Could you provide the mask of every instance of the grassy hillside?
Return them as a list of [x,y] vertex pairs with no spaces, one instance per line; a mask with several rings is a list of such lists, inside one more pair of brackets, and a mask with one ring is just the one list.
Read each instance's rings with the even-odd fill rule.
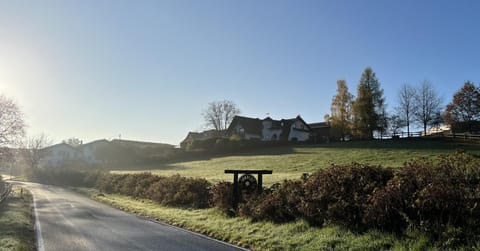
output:
[[480,155],[480,145],[466,142],[454,142],[437,139],[411,139],[394,141],[389,140],[381,141],[362,141],[313,145],[289,147],[275,147],[236,154],[228,156],[216,156],[198,160],[186,161],[168,164],[162,164],[146,166],[132,166],[126,170],[116,170],[115,173],[129,173],[146,171],[161,175],[172,175],[177,173],[185,176],[206,178],[213,182],[232,179],[231,175],[223,174],[224,169],[273,169],[273,175],[266,175],[264,180],[267,185],[286,179],[295,179],[300,177],[302,173],[315,171],[333,164],[344,164],[353,162],[368,163],[391,167],[400,167],[405,162],[415,158],[436,156],[453,152],[457,149],[463,149],[472,154]]

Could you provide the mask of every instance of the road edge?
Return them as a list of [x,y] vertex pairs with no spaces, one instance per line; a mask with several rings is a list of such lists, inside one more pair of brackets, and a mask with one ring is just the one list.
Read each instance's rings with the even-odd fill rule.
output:
[[156,219],[141,215],[128,211],[126,211],[120,208],[118,208],[110,204],[105,203],[94,198],[90,196],[85,195],[85,194],[75,190],[68,187],[63,187],[73,192],[83,196],[90,199],[94,201],[115,209],[119,210],[125,213],[136,217],[150,222],[167,226],[171,227],[175,229],[189,233],[199,237],[202,238],[216,242],[227,246],[236,248],[240,250],[247,251],[251,251],[251,249],[244,248],[234,244],[211,237],[201,233],[196,232],[170,224],[167,223]]
[[120,209],[118,210],[131,214],[137,217],[138,218],[158,224],[159,224],[171,227],[175,229],[189,233],[205,239],[217,242],[222,244],[228,246],[236,248],[240,250],[248,251],[252,250],[248,249],[220,240],[211,237],[201,233],[196,232],[186,229],[176,226],[169,224],[165,222],[150,218],[142,216],[129,212],[124,211]]
[[39,219],[38,213],[37,211],[36,198],[33,192],[29,189],[28,189],[32,195],[33,205],[34,214],[35,222],[35,231],[37,251],[45,251],[44,242],[42,235],[41,226]]

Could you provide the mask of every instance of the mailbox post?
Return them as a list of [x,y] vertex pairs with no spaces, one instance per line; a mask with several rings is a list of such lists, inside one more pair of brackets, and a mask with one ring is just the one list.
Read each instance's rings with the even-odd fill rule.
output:
[[[225,173],[231,173],[234,175],[233,186],[233,195],[232,206],[235,211],[238,206],[240,194],[241,187],[249,192],[253,192],[255,189],[258,194],[262,193],[263,174],[271,174],[274,172],[271,170],[231,170],[227,169],[229,170],[225,170]],[[251,175],[257,174],[257,180]],[[239,178],[239,174],[244,174]]]

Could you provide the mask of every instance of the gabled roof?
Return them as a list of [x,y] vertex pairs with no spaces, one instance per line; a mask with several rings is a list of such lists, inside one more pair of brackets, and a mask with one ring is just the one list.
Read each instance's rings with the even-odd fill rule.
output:
[[280,135],[282,137],[288,137],[292,128],[292,124],[299,120],[306,126],[306,130],[298,129],[293,129],[294,130],[311,131],[311,127],[302,119],[300,115],[295,118],[289,119],[273,120],[272,118],[268,117],[262,120],[257,118],[251,118],[239,116],[235,116],[230,125],[228,129],[229,132],[232,132],[235,126],[240,125],[244,128],[245,132],[253,134],[262,135],[263,123],[265,121],[271,122],[271,126],[265,129],[281,129],[282,131]]
[[151,147],[157,147],[174,148],[174,146],[169,144],[160,143],[150,142],[137,141],[129,140],[118,139],[114,139],[110,142],[116,144],[142,148]]
[[294,120],[300,120],[303,124],[307,126],[309,132],[311,129],[312,129],[308,123],[307,124],[299,114]]
[[107,140],[105,139],[99,139],[101,140],[96,140],[85,144],[79,145],[79,147],[83,147],[95,144],[102,143],[108,143],[106,144],[111,143]]
[[188,141],[199,140],[204,140],[212,138],[221,138],[225,136],[226,132],[226,130],[217,130],[213,129],[211,130],[204,131],[202,132],[189,132],[186,137],[182,142]]
[[[307,123],[298,115],[296,118],[288,119],[284,119],[280,120],[280,122],[282,126],[282,132],[280,136],[280,137],[285,138],[287,138],[290,134],[291,130],[304,131],[308,132],[312,130],[311,129]],[[307,128],[304,130],[296,128],[292,128],[292,125],[298,120],[300,120]]]
[[261,135],[263,126],[262,124],[262,120],[261,120],[257,118],[251,118],[240,116],[235,116],[229,126],[227,130],[228,132],[232,132],[235,126],[240,125],[244,128],[245,132],[252,134],[254,134]]
[[49,150],[53,148],[62,147],[66,147],[71,149],[75,151],[79,151],[78,149],[66,143],[62,143],[64,142],[57,144],[46,147],[41,150]]

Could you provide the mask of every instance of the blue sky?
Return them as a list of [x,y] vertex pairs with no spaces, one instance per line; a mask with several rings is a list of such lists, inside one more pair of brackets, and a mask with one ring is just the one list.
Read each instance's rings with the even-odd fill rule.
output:
[[20,1],[0,0],[0,92],[16,100],[25,113],[29,134],[47,133],[54,141],[75,137],[88,141],[101,138],[113,138],[121,134],[123,138],[178,144],[190,131],[203,129],[202,111],[211,100],[230,99],[237,103],[245,116],[257,117],[290,118],[299,114],[308,122],[322,121],[324,114],[329,113],[331,99],[335,93],[337,79],[345,79],[353,95],[364,67],[372,66],[384,89],[389,110],[395,106],[399,86],[404,83],[415,85],[426,79],[430,80],[447,103],[467,79],[480,84],[479,62],[480,58],[480,4],[476,1],[333,1],[180,1],[106,1],[72,0]]

